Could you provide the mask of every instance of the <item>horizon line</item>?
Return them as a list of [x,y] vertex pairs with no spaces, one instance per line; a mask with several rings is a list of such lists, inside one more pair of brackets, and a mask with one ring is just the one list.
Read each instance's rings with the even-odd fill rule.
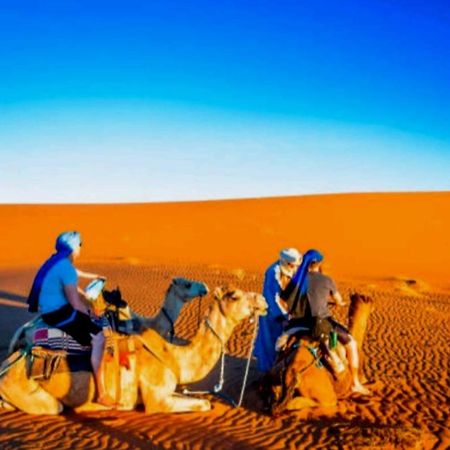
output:
[[326,192],[302,194],[293,194],[266,196],[236,197],[228,197],[209,199],[170,200],[138,201],[117,201],[95,202],[26,202],[22,203],[4,202],[0,202],[0,207],[5,206],[96,206],[119,205],[143,205],[154,204],[201,203],[224,202],[264,200],[287,199],[305,197],[319,197],[342,196],[373,195],[422,194],[450,194],[450,190],[418,190],[372,191],[352,191]]

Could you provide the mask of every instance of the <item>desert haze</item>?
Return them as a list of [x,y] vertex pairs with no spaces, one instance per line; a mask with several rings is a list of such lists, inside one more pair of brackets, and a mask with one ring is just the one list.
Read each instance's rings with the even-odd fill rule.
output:
[[[373,394],[370,398],[343,399],[334,413],[294,412],[273,418],[264,413],[254,385],[259,375],[253,362],[242,408],[235,408],[218,398],[210,397],[214,408],[208,413],[166,414],[145,415],[142,409],[130,412],[65,413],[56,417],[32,417],[17,411],[0,410],[1,424],[0,449],[42,448],[51,449],[111,448],[126,449],[233,449],[338,448],[417,449],[446,448],[450,446],[449,391],[450,291],[450,192],[331,195],[224,201],[104,205],[0,205],[0,352],[3,360],[12,331],[32,316],[26,311],[25,303],[35,271],[52,252],[55,237],[63,230],[79,230],[83,238],[82,255],[76,266],[106,275],[110,287],[120,286],[124,296],[136,311],[148,315],[156,314],[172,277],[181,276],[205,282],[211,288],[230,283],[243,289],[261,292],[264,271],[276,258],[281,247],[297,247],[301,252],[314,247],[324,253],[327,273],[333,276],[346,299],[353,290],[372,296],[375,307],[370,318],[363,350],[366,356],[366,372]],[[238,397],[253,328],[252,324],[246,322],[236,330],[228,344],[224,389],[233,399]],[[197,330],[198,318],[213,300],[209,294],[200,305],[196,300],[184,308],[176,324],[177,337],[190,340]],[[220,370],[217,366],[208,377],[193,386],[209,389],[217,382]],[[346,311],[335,310],[336,315],[345,321]]]

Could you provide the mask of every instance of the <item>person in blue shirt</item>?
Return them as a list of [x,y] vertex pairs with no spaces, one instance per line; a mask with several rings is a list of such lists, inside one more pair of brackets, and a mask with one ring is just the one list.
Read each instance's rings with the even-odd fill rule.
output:
[[255,344],[254,354],[257,360],[258,369],[263,372],[269,371],[274,364],[277,354],[275,346],[277,339],[283,332],[283,324],[288,318],[289,314],[286,302],[280,297],[280,293],[288,286],[302,261],[302,256],[298,250],[294,248],[281,249],[279,259],[268,268],[265,273],[263,289],[263,294],[268,305],[267,316],[259,316],[259,324],[258,333]]
[[74,262],[80,255],[82,243],[80,233],[73,231],[61,233],[57,238],[55,247],[56,251],[43,265],[39,270],[36,276],[28,299],[29,311],[34,312],[39,311],[44,322],[50,326],[58,328],[70,335],[83,346],[92,346],[91,361],[97,387],[97,402],[108,406],[112,404],[112,400],[107,395],[102,372],[102,359],[105,341],[102,328],[91,320],[91,312],[88,303],[83,301],[82,296],[83,291],[78,287],[78,277],[88,278],[88,279],[103,278],[96,274],[81,271],[74,268]]

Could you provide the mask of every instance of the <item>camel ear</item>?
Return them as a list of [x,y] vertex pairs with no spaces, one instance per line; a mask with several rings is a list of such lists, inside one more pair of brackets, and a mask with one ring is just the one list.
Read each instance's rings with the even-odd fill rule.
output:
[[224,294],[224,293],[221,287],[218,287],[214,289],[213,295],[216,300],[221,300],[223,298]]

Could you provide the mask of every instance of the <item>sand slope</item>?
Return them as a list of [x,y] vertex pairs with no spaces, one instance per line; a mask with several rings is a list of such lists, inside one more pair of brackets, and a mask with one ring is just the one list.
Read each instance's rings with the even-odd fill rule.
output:
[[231,267],[261,270],[275,258],[280,247],[296,246],[303,251],[311,247],[319,248],[325,253],[330,269],[338,276],[403,276],[447,283],[450,261],[450,192],[438,193],[364,194],[294,197],[232,201],[121,205],[45,206],[0,206],[0,265],[39,263],[52,249],[55,235],[65,229],[76,229],[82,232],[84,239],[84,259],[119,260],[127,262],[166,262],[222,264]]
[[[142,412],[107,412],[78,415],[72,412],[60,417],[31,418],[23,413],[0,411],[0,449],[38,448],[45,441],[45,449],[107,449],[111,448],[128,449],[246,449],[349,448],[405,449],[414,448],[446,448],[450,445],[449,390],[448,386],[449,368],[448,340],[450,336],[450,295],[428,293],[416,296],[402,294],[387,285],[374,289],[360,282],[355,284],[340,283],[340,289],[346,297],[351,288],[373,295],[376,309],[370,319],[365,351],[368,355],[366,373],[373,384],[374,396],[368,400],[350,400],[341,402],[337,413],[332,417],[294,413],[273,419],[263,414],[258,396],[250,384],[259,377],[256,368],[252,365],[247,393],[242,408],[236,409],[218,399],[214,400],[214,410],[205,414],[159,414],[147,416]],[[156,311],[172,276],[179,275],[204,280],[211,286],[223,283],[235,283],[246,289],[258,289],[262,280],[261,273],[248,271],[237,275],[228,270],[202,266],[132,265],[120,263],[104,263],[83,267],[98,270],[120,286],[126,299],[141,313],[152,314]],[[238,399],[253,325],[244,322],[228,342],[224,391],[234,399]],[[191,338],[196,330],[199,313],[203,313],[212,300],[209,295],[201,304],[196,300],[185,309],[176,325],[177,335],[187,339]],[[9,272],[0,272],[0,290],[24,296],[31,271],[15,269],[14,276]],[[218,380],[219,372],[217,367],[206,379],[193,387],[209,390]],[[16,313],[22,309],[9,305],[0,305],[0,317],[7,317],[17,323]],[[345,309],[336,313],[343,318],[346,313]]]

